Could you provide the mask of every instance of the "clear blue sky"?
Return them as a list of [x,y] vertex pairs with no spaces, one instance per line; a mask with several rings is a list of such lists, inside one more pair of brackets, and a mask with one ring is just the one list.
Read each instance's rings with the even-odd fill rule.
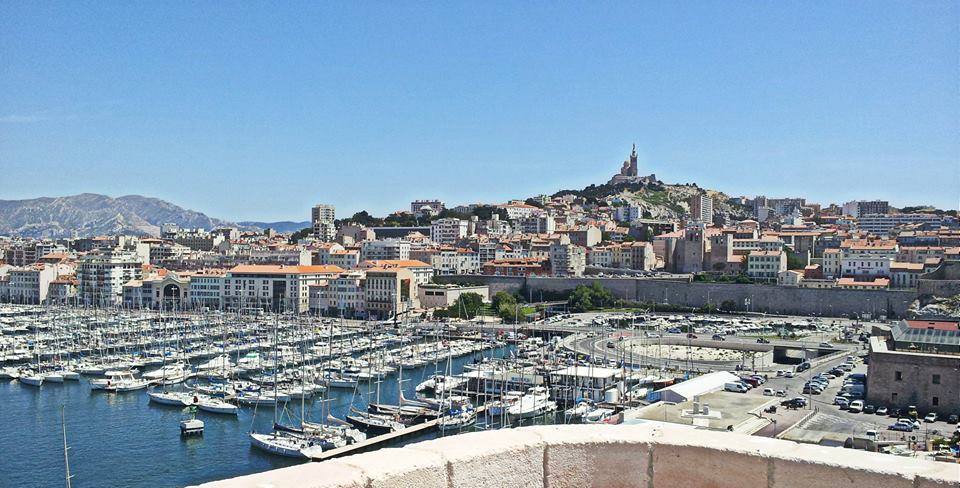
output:
[[801,196],[825,203],[857,198],[885,198],[897,205],[928,203],[955,209],[960,197],[960,45],[958,1],[913,2],[505,2],[13,2],[0,2],[0,200],[90,192],[155,196],[228,220],[306,219],[314,202],[335,203],[341,216],[363,208],[379,213],[405,208],[413,198],[440,198],[451,203],[498,201],[606,181],[637,142],[642,170],[669,182],[693,182],[736,195]]

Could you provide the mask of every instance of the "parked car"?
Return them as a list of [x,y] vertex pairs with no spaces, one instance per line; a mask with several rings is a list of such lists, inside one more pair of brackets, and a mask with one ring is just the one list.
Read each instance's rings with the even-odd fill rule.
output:
[[819,345],[820,347],[825,348],[833,348],[832,344],[831,344],[827,342],[821,342]]
[[889,412],[889,416],[894,418],[898,418],[901,417],[902,409],[896,408],[891,408]]
[[792,378],[796,376],[795,375],[793,371],[789,371],[789,370],[785,372],[784,377],[788,378]]
[[775,396],[780,397],[786,397],[786,391],[784,390],[778,390],[775,392]]
[[959,418],[957,414],[952,414],[948,416],[947,422],[952,424],[956,424],[960,423],[960,416]]
[[888,411],[887,407],[883,406],[881,406],[876,409],[875,415],[885,415],[889,412]]
[[762,392],[764,396],[773,396],[774,394],[774,390],[771,388],[764,388],[763,392]]
[[895,423],[888,426],[888,430],[891,430],[905,432],[912,432],[913,430],[912,426],[905,424]]
[[845,397],[836,397],[833,402],[836,406],[837,404],[841,410],[849,407],[849,399]]
[[808,370],[811,366],[809,362],[803,361],[805,362],[800,363],[796,368],[796,372],[802,372]]
[[800,397],[787,400],[781,402],[780,405],[787,408],[796,409],[806,406],[806,400]]
[[937,421],[937,414],[934,412],[930,412],[923,418],[924,422],[928,423],[932,423]]
[[908,418],[901,418],[897,420],[897,423],[911,427],[911,430],[921,429],[921,421]]
[[758,338],[756,342],[760,344],[769,344],[770,342],[770,341],[766,339],[761,337],[762,338]]
[[725,391],[745,393],[750,389],[746,385],[741,382],[729,382],[724,385]]
[[723,335],[719,334],[713,334],[712,339],[712,340],[719,341],[725,341],[725,337]]
[[851,402],[849,406],[849,411],[852,413],[861,413],[863,410],[864,406],[864,402],[861,400],[856,400],[852,402]]
[[863,413],[866,414],[874,414],[877,408],[873,405],[865,405],[863,409]]

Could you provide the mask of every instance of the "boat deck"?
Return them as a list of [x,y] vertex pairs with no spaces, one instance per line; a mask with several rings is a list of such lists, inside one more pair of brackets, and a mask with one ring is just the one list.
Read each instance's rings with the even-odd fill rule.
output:
[[[319,454],[311,457],[311,461],[322,461],[353,454],[370,449],[380,448],[385,443],[411,436],[420,433],[426,432],[437,427],[440,418],[414,425],[399,431],[392,432],[369,438],[361,442],[325,451]],[[475,408],[478,416],[483,413],[486,407],[481,405]]]

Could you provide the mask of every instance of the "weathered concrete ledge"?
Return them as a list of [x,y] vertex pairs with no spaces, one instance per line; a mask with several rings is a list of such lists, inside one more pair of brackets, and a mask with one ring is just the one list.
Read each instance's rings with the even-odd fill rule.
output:
[[592,425],[542,426],[464,434],[317,463],[312,463],[204,484],[202,488],[361,488],[388,487],[443,488],[534,487],[557,488],[608,487],[667,488],[690,487],[764,487],[783,488],[820,486],[870,488],[924,488],[960,486],[960,464],[941,463],[833,447],[824,447],[732,433],[700,430],[678,425],[650,423],[624,426]]

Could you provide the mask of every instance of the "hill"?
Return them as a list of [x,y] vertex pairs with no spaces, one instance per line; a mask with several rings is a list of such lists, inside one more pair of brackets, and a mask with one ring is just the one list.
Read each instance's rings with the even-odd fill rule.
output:
[[116,198],[98,194],[85,193],[77,195],[61,197],[46,197],[22,200],[0,200],[0,235],[15,235],[27,237],[61,237],[101,235],[123,233],[143,235],[159,235],[162,223],[173,223],[182,227],[210,229],[232,224],[160,199],[134,195],[129,195]]

